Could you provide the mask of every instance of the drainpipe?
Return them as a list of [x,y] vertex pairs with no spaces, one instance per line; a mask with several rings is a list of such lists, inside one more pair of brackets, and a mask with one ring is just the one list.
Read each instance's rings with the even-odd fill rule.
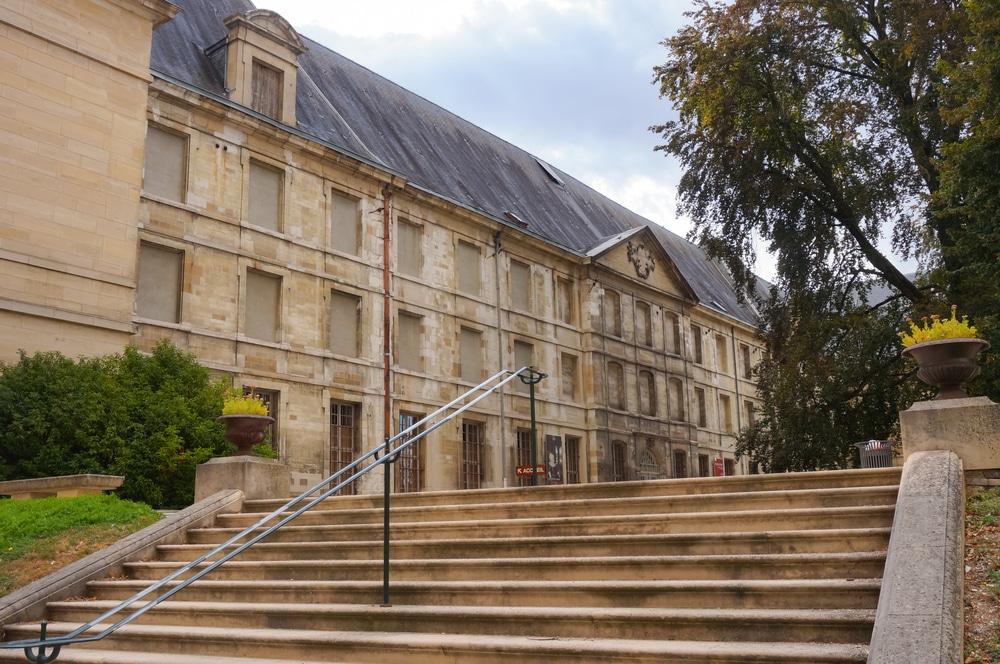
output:
[[384,427],[384,440],[388,440],[391,436],[392,426],[391,367],[392,356],[391,341],[391,308],[390,229],[392,198],[392,190],[388,184],[382,191],[383,197],[383,353]]
[[[500,277],[500,253],[502,249],[501,231],[497,231],[494,237],[494,263],[495,267],[496,319],[498,354],[497,372],[504,370],[504,347],[503,343],[501,294]],[[504,388],[501,386],[498,392],[500,424],[500,438],[502,481],[503,489],[508,487],[508,473],[506,437],[505,400]]]

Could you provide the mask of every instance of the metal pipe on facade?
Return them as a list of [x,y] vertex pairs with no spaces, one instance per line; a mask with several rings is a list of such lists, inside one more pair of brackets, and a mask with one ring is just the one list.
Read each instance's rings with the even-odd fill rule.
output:
[[391,385],[391,364],[392,360],[391,345],[391,271],[390,236],[392,197],[392,190],[388,184],[382,191],[383,197],[383,362],[384,418],[383,427],[384,441],[391,437],[392,408]]

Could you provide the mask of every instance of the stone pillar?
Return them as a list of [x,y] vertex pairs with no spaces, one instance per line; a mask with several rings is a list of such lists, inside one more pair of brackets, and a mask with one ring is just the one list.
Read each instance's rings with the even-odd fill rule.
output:
[[275,460],[252,456],[234,456],[214,458],[196,468],[195,502],[197,502],[222,490],[236,489],[243,492],[245,499],[286,499],[290,498],[291,475],[289,467]]
[[986,397],[975,397],[917,402],[909,409],[900,413],[901,435],[904,460],[914,453],[922,451],[948,450],[953,452],[962,460],[965,471],[970,471],[1000,468],[1000,406]]

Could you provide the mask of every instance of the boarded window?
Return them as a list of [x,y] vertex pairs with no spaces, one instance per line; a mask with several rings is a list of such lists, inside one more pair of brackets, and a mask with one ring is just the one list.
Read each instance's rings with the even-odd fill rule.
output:
[[360,297],[354,295],[332,290],[330,294],[329,339],[329,350],[336,354],[357,358],[360,335]]
[[647,371],[639,371],[639,378],[640,411],[643,415],[656,416],[656,401],[655,378],[651,372]]
[[416,277],[420,277],[421,259],[421,249],[422,233],[420,227],[400,219],[397,224],[397,268],[400,273]]
[[621,337],[622,333],[621,320],[621,309],[620,296],[616,291],[610,290],[605,290],[603,301],[604,301],[604,330],[606,334]]
[[485,473],[484,427],[481,423],[462,420],[462,457],[460,487],[464,489],[477,489],[482,487]]
[[568,436],[565,439],[565,479],[567,484],[576,484],[580,483],[580,438]]
[[146,194],[178,202],[185,202],[188,142],[185,136],[148,125],[146,138],[143,189]]
[[716,335],[715,339],[717,363],[718,372],[728,372],[729,370],[728,351],[727,338],[721,335]]
[[697,414],[697,422],[699,427],[707,427],[707,405],[705,391],[701,388],[695,388],[694,391]]
[[753,425],[755,420],[755,408],[753,402],[748,400],[744,402],[744,426],[749,427]]
[[283,176],[282,172],[251,160],[250,169],[248,207],[248,221],[257,226],[276,232],[280,231],[280,214],[282,195],[282,186]]
[[702,364],[703,362],[703,351],[702,328],[697,325],[691,325],[691,329],[693,350],[693,359],[695,363]]
[[721,427],[722,431],[728,433],[734,433],[732,410],[731,401],[729,395],[720,395],[719,400]]
[[650,306],[644,302],[636,302],[636,343],[650,347],[653,345],[652,327],[652,322]]
[[414,371],[420,371],[422,366],[421,357],[421,335],[422,317],[400,311],[397,320],[396,343],[396,363],[399,368]]
[[140,317],[173,323],[180,323],[180,309],[184,252],[148,243],[142,242],[140,246],[138,270],[137,301],[137,313]]
[[671,420],[683,421],[685,416],[683,383],[678,379],[673,378],[669,380],[669,416]]
[[624,375],[622,365],[612,362],[607,365],[608,376],[607,380],[608,388],[608,403],[609,407],[621,410],[625,410],[625,396]]
[[478,246],[459,240],[457,253],[458,285],[460,290],[465,293],[478,296],[481,290],[481,272],[480,261],[481,253]]
[[[360,406],[356,404],[335,401],[331,401],[331,431],[330,454],[330,475],[343,471],[345,472],[339,479],[343,481],[356,472],[358,467],[349,470],[345,470],[356,458],[360,436],[358,428]],[[338,495],[354,495],[356,491],[355,481],[338,491]]]
[[281,120],[281,108],[283,75],[281,71],[258,61],[254,60],[252,66],[251,108],[255,111],[273,119]]
[[666,314],[665,331],[667,335],[666,345],[667,351],[677,355],[682,355],[683,341],[681,331],[680,319],[678,315],[671,313]]
[[280,309],[281,277],[253,270],[247,270],[245,328],[247,336],[269,342],[280,342]]
[[556,278],[556,307],[557,319],[563,323],[568,324],[573,324],[575,308],[574,306],[572,282],[566,279]]
[[752,371],[753,369],[751,357],[751,350],[749,346],[741,343],[740,348],[743,366],[742,368],[743,372],[743,378],[750,380],[752,377]]
[[[530,366],[533,367],[533,345],[524,342],[514,341],[514,354],[515,370]],[[529,386],[519,379],[515,383],[517,391],[526,394],[530,392]]]
[[[399,455],[399,459],[393,466],[395,474],[395,488],[398,493],[414,493],[423,490],[424,484],[424,470],[423,437],[402,450]],[[399,418],[399,431],[402,432],[417,424],[424,416],[420,414],[401,412]],[[424,430],[420,426],[398,440],[401,446],[418,435]]]
[[510,299],[512,308],[523,311],[531,311],[532,298],[531,287],[531,273],[528,265],[511,260],[509,273],[510,287]]
[[460,334],[460,374],[463,381],[478,383],[482,381],[482,335],[480,331],[473,329],[462,327]]
[[360,205],[358,200],[331,189],[330,200],[330,242],[332,249],[354,255],[358,255],[359,247]]
[[578,364],[577,357],[571,354],[563,353],[561,356],[561,377],[562,397],[570,401],[575,401],[577,397],[578,371]]

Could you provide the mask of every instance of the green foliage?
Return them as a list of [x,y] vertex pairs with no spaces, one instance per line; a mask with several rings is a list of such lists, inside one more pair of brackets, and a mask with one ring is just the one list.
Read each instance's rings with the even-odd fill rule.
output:
[[56,353],[21,354],[18,364],[0,366],[0,480],[83,473],[117,474],[125,477],[117,495],[159,507],[182,507],[192,503],[196,465],[230,450],[222,435],[222,426],[214,421],[222,405],[223,384],[211,382],[209,370],[164,339],[147,355],[129,347],[122,354],[74,362]]
[[161,516],[148,505],[120,499],[112,495],[93,495],[71,498],[50,498],[26,500],[0,500],[0,560],[11,560],[22,556],[34,549],[39,539],[53,536],[69,530],[104,524],[129,524],[140,523],[146,525],[156,522]]

